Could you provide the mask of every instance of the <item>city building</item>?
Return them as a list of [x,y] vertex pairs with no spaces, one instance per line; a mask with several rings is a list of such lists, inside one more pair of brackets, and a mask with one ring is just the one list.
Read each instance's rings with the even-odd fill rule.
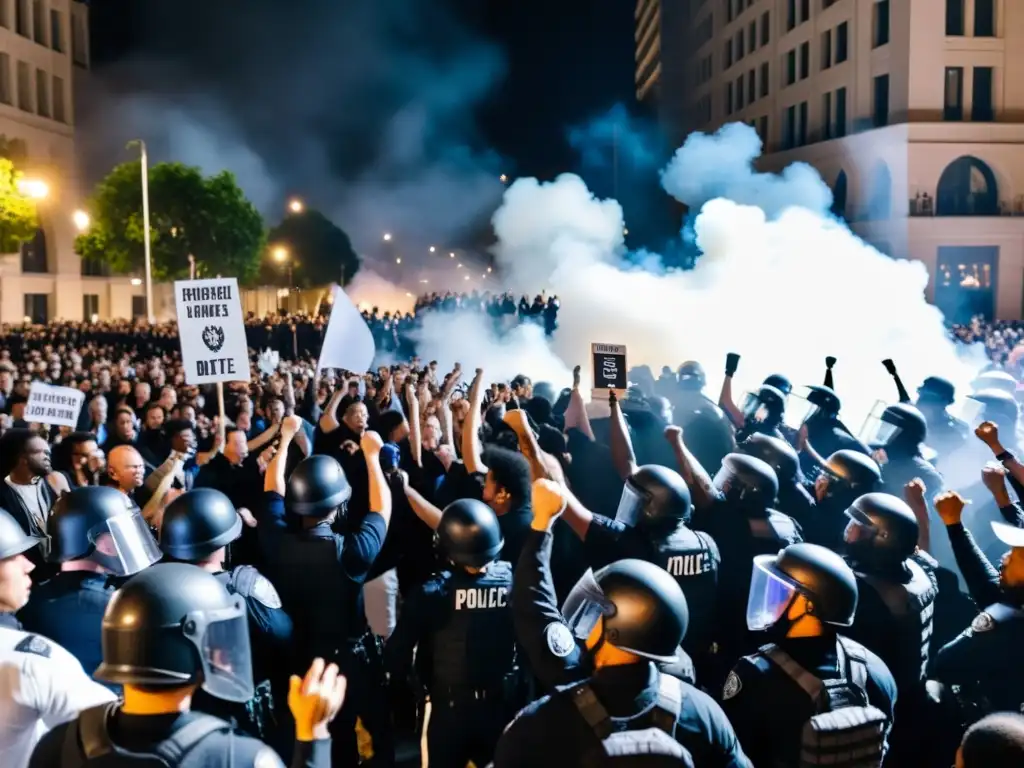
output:
[[649,102],[656,96],[658,83],[661,73],[661,20],[662,0],[636,0],[635,19],[635,72],[636,98],[641,103]]
[[73,239],[88,221],[78,210],[83,199],[75,153],[75,70],[89,68],[89,10],[87,4],[70,0],[0,0],[0,144],[31,184],[25,185],[38,202],[40,228],[34,240],[23,245],[20,253],[0,255],[0,323],[39,322],[145,316],[144,285],[129,277],[107,277],[105,265],[83,263],[73,249]]
[[960,320],[975,313],[1002,319],[1020,319],[1024,308],[1024,79],[1013,76],[1024,59],[1024,3],[1012,0],[689,0],[688,35],[660,35],[659,50],[682,49],[687,57],[685,86],[677,90],[686,116],[682,130],[713,130],[730,121],[745,121],[757,130],[765,145],[763,170],[778,170],[797,160],[815,166],[834,192],[834,208],[860,236],[893,257],[920,260],[930,271],[929,297],[950,318]]

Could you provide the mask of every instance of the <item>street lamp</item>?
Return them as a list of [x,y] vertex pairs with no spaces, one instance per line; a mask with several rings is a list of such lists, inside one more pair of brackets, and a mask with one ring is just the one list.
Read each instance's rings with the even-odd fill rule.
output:
[[46,198],[49,193],[49,187],[44,181],[37,179],[21,179],[17,181],[17,188],[20,194],[38,201]]
[[383,238],[384,241],[389,241],[393,238],[392,237],[391,233],[384,233]]
[[288,272],[288,279],[289,287],[292,287],[293,277],[292,269],[293,265],[288,249],[282,246],[276,246],[272,252],[273,257],[278,263],[287,264]]
[[84,211],[79,209],[73,212],[72,218],[74,225],[79,232],[83,232],[87,230],[90,224],[90,216]]
[[503,184],[507,182],[508,180],[508,176],[504,174],[501,174],[499,178],[500,182]]
[[148,161],[148,156],[145,142],[139,138],[128,143],[127,147],[138,146],[140,151],[140,169],[142,194],[144,237],[145,271],[145,288],[148,322],[154,325],[155,319],[153,308],[152,281],[152,263],[149,206]]
[[429,248],[429,252],[431,253],[435,253],[436,251],[436,247],[434,246],[430,246]]
[[304,209],[304,205],[302,201],[296,198],[291,200],[288,204],[288,209],[293,213],[297,214],[302,213]]

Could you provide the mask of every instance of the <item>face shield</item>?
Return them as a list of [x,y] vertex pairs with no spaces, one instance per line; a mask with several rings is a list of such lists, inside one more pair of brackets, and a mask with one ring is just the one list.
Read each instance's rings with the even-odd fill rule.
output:
[[869,545],[878,537],[878,529],[866,519],[859,517],[857,514],[847,511],[847,515],[849,521],[844,531],[843,540],[847,546],[854,545]]
[[162,558],[162,553],[147,524],[139,513],[112,516],[89,531],[88,538],[93,547],[93,553],[88,557],[117,576],[128,576],[139,572]]
[[946,408],[946,412],[954,418],[958,419],[974,428],[978,426],[981,422],[981,418],[984,407],[983,403],[978,400],[967,397],[953,403]]
[[888,422],[883,419],[883,415],[889,405],[882,401],[876,401],[865,421],[858,436],[863,443],[870,447],[879,447],[887,445],[895,439],[899,433],[900,429],[897,425]]
[[786,426],[794,430],[799,430],[802,425],[817,412],[818,408],[806,398],[810,391],[806,386],[795,387],[786,398],[786,406],[783,415],[783,421]]
[[615,518],[616,521],[630,528],[636,527],[639,521],[642,520],[647,501],[646,495],[639,491],[632,483],[627,480],[624,486]]
[[184,633],[198,650],[203,670],[202,688],[211,695],[224,700],[243,703],[251,699],[254,693],[247,615],[244,600],[236,596],[231,607],[215,611],[197,611],[187,614],[183,626]]
[[770,555],[755,556],[748,599],[746,618],[748,629],[752,631],[763,631],[777,623],[785,614],[797,593],[797,588],[770,570],[777,556]]
[[568,595],[562,606],[562,613],[576,639],[581,643],[586,641],[602,616],[614,616],[615,606],[607,600],[592,571],[588,570],[579,580]]
[[764,404],[755,391],[746,394],[742,411],[745,423],[752,423],[759,424],[765,422],[769,416],[768,408]]

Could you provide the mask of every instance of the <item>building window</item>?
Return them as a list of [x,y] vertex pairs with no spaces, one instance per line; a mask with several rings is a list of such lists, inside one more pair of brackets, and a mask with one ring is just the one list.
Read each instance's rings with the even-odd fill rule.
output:
[[835,125],[833,133],[835,138],[841,138],[846,136],[847,132],[847,89],[844,87],[837,90],[835,96]]
[[18,101],[18,108],[26,112],[33,112],[31,81],[31,71],[27,62],[19,61],[17,64],[17,79]]
[[744,36],[742,30],[736,34],[735,44],[736,52],[736,60],[739,61],[745,56]]
[[757,46],[757,36],[756,21],[751,21],[748,27],[747,42],[747,47],[750,52],[753,52]]
[[756,71],[752,69],[748,71],[747,82],[747,102],[752,103],[757,99],[756,78]]
[[47,324],[49,320],[48,311],[48,302],[49,296],[46,294],[24,294],[24,314],[30,324],[37,325],[43,325]]
[[875,48],[883,46],[889,43],[890,37],[890,4],[889,0],[881,0],[880,2],[876,2],[873,7],[873,47]]
[[148,315],[146,301],[146,297],[144,296],[132,296],[132,310],[133,320],[145,319]]
[[764,98],[768,96],[770,91],[769,78],[770,75],[769,62],[763,62],[760,67],[760,97]]
[[798,125],[797,146],[803,146],[807,144],[808,130],[808,102],[805,101],[800,103],[798,111]]
[[33,37],[35,42],[41,45],[46,45],[45,32],[45,27],[46,19],[44,5],[42,0],[34,0],[33,5]]
[[9,9],[9,3],[5,2],[0,3],[0,26],[7,29],[11,28]]
[[60,12],[51,8],[50,15],[50,40],[51,46],[54,51],[60,52],[64,52],[64,46],[62,30],[62,21]]
[[796,52],[795,49],[788,52],[786,56],[786,85],[792,85],[796,80]]
[[745,101],[744,97],[745,93],[744,88],[744,76],[741,74],[737,80],[735,86],[736,110],[738,111],[743,109],[745,105]]
[[810,53],[809,42],[804,42],[800,47],[800,71],[799,76],[801,80],[806,79],[809,75]]
[[727,23],[733,22],[734,17],[734,5],[733,0],[724,0],[726,11],[726,19]]
[[783,149],[790,149],[795,146],[796,132],[796,107],[794,105],[787,108],[785,115]]
[[946,67],[945,72],[943,119],[947,121],[959,121],[963,119],[963,67]]
[[63,123],[67,123],[67,118],[65,106],[65,99],[64,82],[62,78],[54,76],[53,81],[52,97],[53,101],[53,118],[57,121]]
[[27,38],[29,37],[29,0],[15,0],[15,11],[16,33]]
[[975,0],[974,11],[974,33],[975,37],[995,37],[995,4],[994,0]]
[[50,117],[49,82],[49,77],[47,73],[40,69],[36,69],[36,108],[39,115],[45,117]]
[[844,63],[848,57],[848,22],[843,22],[838,27],[836,31],[835,58],[835,64]]
[[826,70],[830,68],[832,64],[832,40],[831,31],[827,31],[821,34],[821,69]]
[[881,127],[888,124],[889,114],[889,74],[874,77],[873,86],[873,123],[875,127]]
[[0,53],[0,103],[11,105],[13,98],[11,84],[10,59],[9,55],[5,53]]
[[995,175],[987,164],[973,156],[962,156],[948,165],[941,175],[938,183],[936,195],[936,216],[993,216],[999,214],[999,191]]
[[836,3],[839,0],[823,0],[822,4],[823,8],[823,9],[827,9]]
[[946,36],[963,36],[965,33],[965,0],[946,0],[946,11],[945,32]]
[[[83,67],[88,67],[88,49],[87,32],[84,19],[81,16],[72,14],[72,57],[74,64]],[[712,21],[709,16],[707,22]],[[704,40],[709,39],[710,35]]]
[[806,22],[810,17],[810,0],[801,0],[801,12],[799,22],[800,23]]
[[100,277],[104,277],[110,274],[109,266],[107,262],[97,260],[82,258],[80,262],[80,271],[82,276]]
[[46,236],[40,227],[32,240],[22,243],[21,251],[22,273],[47,273],[48,267]]
[[760,44],[763,46],[770,44],[770,12],[767,11],[762,14],[760,24]]
[[99,295],[95,294],[83,294],[83,322],[90,323],[98,319],[99,311]]
[[723,69],[727,69],[732,66],[733,61],[732,50],[732,38],[726,41],[723,58],[724,62]]
[[767,145],[769,140],[768,131],[768,116],[761,116],[757,121],[757,131],[763,145]]
[[787,31],[794,29],[797,23],[796,10],[796,0],[787,0],[787,25],[786,27]]
[[994,120],[993,89],[993,67],[974,67],[973,72],[973,94],[971,120],[979,122],[988,122]]
[[726,110],[726,115],[731,115],[733,112],[733,84],[731,80],[726,86],[726,94],[725,98]]
[[832,108],[833,93],[827,92],[823,95],[822,110],[822,123],[823,139],[828,140],[832,138],[832,123],[833,119]]

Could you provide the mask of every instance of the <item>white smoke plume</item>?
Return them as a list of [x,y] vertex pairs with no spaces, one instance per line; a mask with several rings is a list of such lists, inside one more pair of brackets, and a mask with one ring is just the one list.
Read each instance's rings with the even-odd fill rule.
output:
[[[650,272],[624,266],[622,209],[613,201],[595,199],[578,176],[564,175],[547,184],[524,178],[511,185],[493,221],[499,241],[494,252],[513,289],[520,290],[541,284],[560,297],[559,329],[552,348],[567,365],[589,365],[591,342],[627,344],[630,365],[677,366],[686,359],[699,359],[709,373],[709,394],[718,394],[728,351],[741,353],[738,389],[754,388],[770,373],[784,373],[797,384],[821,384],[828,354],[839,358],[834,373],[847,424],[857,430],[876,400],[896,401],[895,387],[879,361],[892,357],[911,392],[928,375],[945,375],[964,393],[982,362],[972,349],[967,360],[946,336],[940,312],[924,300],[927,272],[921,263],[892,259],[872,249],[826,212],[832,195],[810,166],[793,166],[779,177],[756,173],[751,164],[761,148],[755,132],[746,125],[729,125],[713,137],[691,136],[663,173],[663,187],[683,202],[704,203],[696,222],[697,241],[704,254],[693,271]],[[545,354],[540,344],[528,351]]]

